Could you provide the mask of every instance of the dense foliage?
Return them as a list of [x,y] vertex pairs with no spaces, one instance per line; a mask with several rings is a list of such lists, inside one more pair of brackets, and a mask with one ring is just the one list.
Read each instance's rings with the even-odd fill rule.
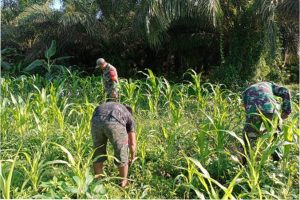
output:
[[3,56],[1,64],[2,70],[19,72],[34,60],[43,58],[43,53],[50,45],[52,40],[56,40],[58,49],[57,56],[73,56],[66,63],[74,68],[78,68],[89,73],[94,73],[95,60],[99,57],[103,57],[116,66],[122,76],[135,76],[136,72],[148,67],[157,73],[176,80],[180,79],[183,72],[190,67],[198,72],[203,71],[210,80],[231,84],[233,79],[237,82],[254,79],[268,79],[284,81],[299,81],[299,75],[297,50],[299,26],[298,22],[299,2],[294,0],[283,0],[279,1],[267,0],[243,0],[239,1],[199,0],[139,0],[120,1],[110,0],[61,0],[62,5],[59,9],[53,7],[53,0],[4,0],[1,5],[2,9],[1,32]]
[[[0,198],[161,198],[260,199],[265,198],[288,199],[299,199],[299,100],[299,88],[292,89],[293,113],[283,124],[283,131],[278,139],[274,139],[276,121],[269,127],[265,127],[265,134],[258,140],[256,148],[251,148],[245,156],[249,165],[242,166],[239,159],[242,155],[237,151],[246,145],[241,138],[245,114],[241,106],[240,92],[249,82],[265,79],[288,83],[299,82],[298,44],[299,40],[299,0],[223,0],[128,0],[124,1],[108,0],[54,0],[62,5],[57,9],[53,0],[2,0],[1,5],[1,123]],[[117,68],[120,78],[121,102],[132,105],[137,126],[138,158],[129,169],[130,186],[125,189],[119,188],[116,168],[110,158],[106,164],[104,179],[98,180],[93,178],[92,161],[93,151],[90,130],[90,121],[93,110],[103,100],[104,94],[100,72],[95,70],[95,60],[101,56]],[[269,157],[277,147],[282,148],[283,160],[278,163]],[[110,145],[108,154],[112,155],[112,149]]]
[[[25,76],[14,78],[7,76],[1,77],[1,150],[0,173],[0,198],[153,198],[175,198],[252,199],[272,198],[279,199],[299,199],[299,127],[299,108],[295,94],[293,100],[293,111],[289,118],[284,122],[282,135],[277,139],[273,139],[276,123],[266,129],[266,133],[257,141],[257,147],[252,149],[246,157],[249,163],[247,167],[242,166],[238,159],[237,149],[242,146],[242,133],[244,112],[241,106],[240,91],[233,92],[221,86],[201,82],[201,75],[191,70],[184,75],[192,80],[183,84],[172,84],[162,77],[157,77],[149,70],[142,80],[136,81],[121,79],[121,101],[133,106],[137,127],[137,159],[129,169],[130,186],[125,190],[118,186],[117,170],[111,158],[106,163],[104,178],[98,181],[93,178],[92,157],[93,152],[90,131],[90,121],[93,110],[99,102],[104,102],[101,77],[91,76],[83,78],[66,70],[50,80],[39,75]],[[270,156],[276,147],[283,148],[283,160],[278,162],[272,161]],[[112,149],[110,145],[108,153],[112,155]]]

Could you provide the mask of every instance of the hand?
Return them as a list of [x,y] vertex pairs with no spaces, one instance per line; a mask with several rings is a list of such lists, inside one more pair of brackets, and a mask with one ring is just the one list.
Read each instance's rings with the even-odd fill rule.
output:
[[129,161],[129,165],[130,167],[133,163],[137,158],[138,157],[134,157],[132,160],[132,157]]
[[117,93],[116,92],[112,92],[112,96],[113,98],[117,98]]
[[281,118],[283,119],[285,119],[289,116],[285,113],[281,113]]

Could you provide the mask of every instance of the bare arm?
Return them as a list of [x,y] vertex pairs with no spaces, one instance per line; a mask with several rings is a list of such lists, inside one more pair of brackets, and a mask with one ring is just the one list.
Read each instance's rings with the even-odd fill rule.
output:
[[134,161],[136,153],[136,133],[133,131],[132,131],[128,133],[128,141],[131,158],[130,159],[130,164]]

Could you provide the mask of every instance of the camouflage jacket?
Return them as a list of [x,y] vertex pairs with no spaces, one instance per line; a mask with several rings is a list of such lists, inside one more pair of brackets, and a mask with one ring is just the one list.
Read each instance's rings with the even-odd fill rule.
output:
[[132,114],[130,113],[124,105],[114,102],[106,102],[108,103],[104,103],[94,109],[93,117],[99,116],[108,117],[112,117],[122,125],[126,127],[127,132],[135,131],[135,125]]
[[116,90],[118,86],[118,79],[114,80],[112,78],[112,73],[114,73],[117,78],[117,71],[115,67],[108,63],[106,68],[103,71],[103,82],[104,84],[105,92],[109,93],[112,90]]
[[276,102],[275,96],[277,96],[281,97],[283,101],[282,106],[282,113],[288,115],[291,113],[291,109],[290,94],[288,89],[270,82],[261,82],[252,85],[245,90],[242,95],[242,98],[246,112],[246,113],[250,114],[251,113],[256,113],[260,110],[261,112],[268,113],[273,113],[279,110],[280,106],[277,101]]

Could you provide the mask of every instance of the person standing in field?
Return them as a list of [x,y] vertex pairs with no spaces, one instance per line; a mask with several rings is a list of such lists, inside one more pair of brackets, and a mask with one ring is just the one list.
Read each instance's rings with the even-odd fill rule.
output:
[[118,91],[118,87],[119,83],[118,78],[117,71],[115,67],[108,63],[102,58],[98,58],[96,62],[97,64],[96,68],[101,68],[103,72],[103,81],[106,97],[106,102],[113,101],[118,101],[119,96]]
[[[120,177],[122,177],[121,186],[124,187],[128,185],[128,166],[133,162],[135,158],[136,148],[136,141],[135,124],[133,119],[131,107],[122,105],[122,104],[114,102],[106,102],[95,108],[91,122],[91,132],[93,140],[94,148],[96,148],[94,155],[94,167],[95,175],[99,177],[103,172],[103,164],[107,157],[106,152],[107,140],[111,141],[114,151],[115,163],[118,167]],[[128,157],[128,147],[130,152],[130,160]]]
[[[275,96],[281,97],[283,102],[281,108],[281,119],[286,119],[291,112],[290,94],[288,89],[271,82],[259,82],[248,87],[242,94],[242,98],[244,106],[246,113],[246,123],[244,129],[244,141],[247,146],[247,142],[245,136],[246,135],[251,145],[255,145],[256,138],[263,133],[260,133],[260,128],[263,122],[262,116],[260,114],[264,115],[267,119],[272,120],[279,114],[280,106],[276,100]],[[280,155],[277,150],[272,154],[273,160],[277,161],[281,159]],[[279,132],[281,131],[280,124],[278,123],[277,131]],[[243,159],[243,163],[245,164],[247,160]],[[277,133],[273,136],[277,138]]]

